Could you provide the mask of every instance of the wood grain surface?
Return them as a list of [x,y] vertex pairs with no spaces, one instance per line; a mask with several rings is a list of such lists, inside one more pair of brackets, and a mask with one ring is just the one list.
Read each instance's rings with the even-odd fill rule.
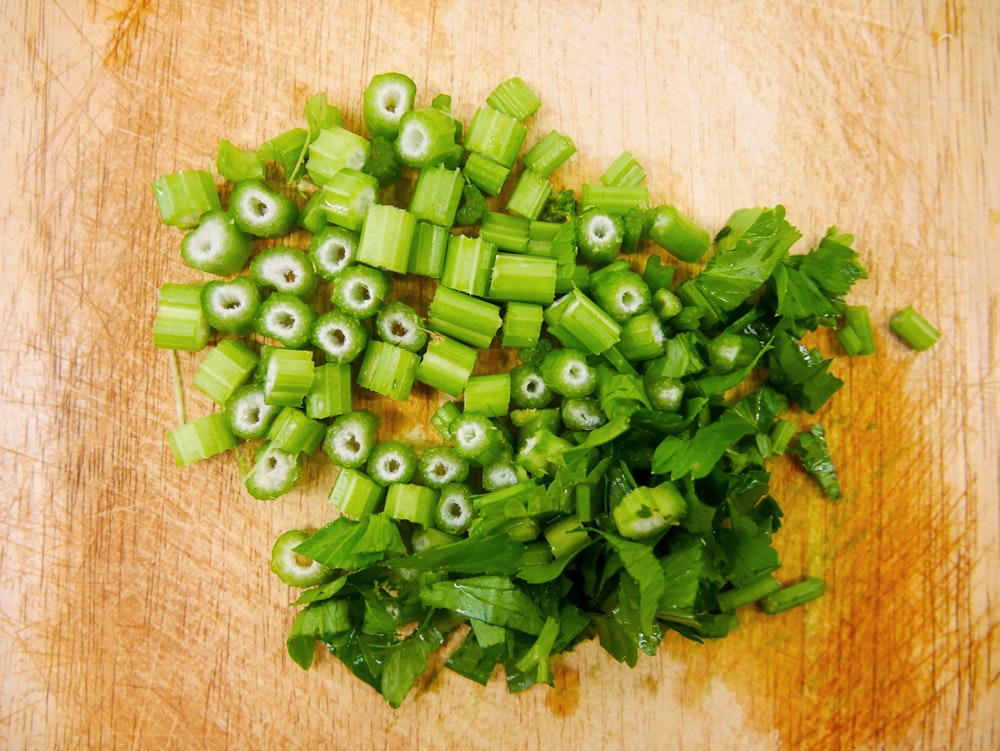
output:
[[[544,2],[538,0],[397,2],[218,0],[1,0],[0,5],[0,222],[0,406],[0,745],[13,749],[453,749],[994,749],[1000,746],[1000,442],[1000,140],[1000,11],[994,1],[925,0]],[[181,168],[211,168],[221,136],[248,147],[301,122],[306,97],[321,90],[360,128],[360,93],[372,75],[391,69],[413,76],[423,100],[447,91],[464,120],[501,79],[520,74],[544,103],[531,122],[529,141],[555,127],[573,137],[579,152],[554,178],[562,188],[593,180],[626,147],[646,166],[653,200],[674,202],[714,233],[736,207],[782,203],[809,245],[831,225],[854,234],[871,278],[852,297],[872,309],[879,354],[835,366],[847,385],[821,413],[845,490],[840,502],[826,502],[803,473],[783,465],[774,487],[787,524],[777,537],[784,580],[824,575],[827,597],[776,618],[748,611],[730,638],[701,646],[673,637],[631,671],[589,643],[557,661],[555,686],[509,696],[501,679],[484,689],[447,671],[432,671],[395,712],[330,658],[303,673],[284,654],[289,592],[267,569],[271,542],[284,528],[328,522],[329,469],[316,464],[295,492],[274,503],[255,502],[242,491],[234,461],[222,458],[177,470],[163,436],[176,422],[168,357],[149,342],[156,288],[164,282],[197,279],[179,260],[179,232],[160,225],[148,181]],[[889,316],[911,303],[940,327],[943,340],[929,353],[910,352],[887,329]],[[400,435],[421,431],[428,407],[417,399],[388,418]],[[196,417],[210,406],[191,389],[187,408]],[[199,357],[180,358],[188,377]]]

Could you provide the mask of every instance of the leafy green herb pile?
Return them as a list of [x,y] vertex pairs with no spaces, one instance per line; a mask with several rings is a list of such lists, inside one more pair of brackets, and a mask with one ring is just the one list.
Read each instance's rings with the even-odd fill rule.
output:
[[[521,78],[509,79],[493,91],[468,125],[455,118],[448,95],[417,107],[416,85],[403,74],[376,75],[363,95],[364,128],[353,132],[323,94],[307,101],[305,127],[293,128],[248,151],[222,140],[216,162],[223,190],[208,171],[180,171],[152,181],[163,222],[187,230],[180,247],[184,263],[214,277],[203,283],[162,285],[153,326],[154,344],[166,350],[206,351],[193,383],[217,403],[217,411],[181,424],[167,435],[178,466],[250,445],[255,456],[243,474],[249,494],[263,500],[278,498],[295,486],[307,456],[326,456],[340,468],[328,500],[338,510],[321,530],[289,530],[273,544],[272,571],[299,591],[287,645],[291,658],[308,669],[319,642],[395,707],[404,700],[434,652],[450,641],[446,667],[484,685],[501,665],[511,692],[553,680],[550,658],[594,637],[617,660],[634,666],[640,652],[652,654],[670,630],[695,641],[723,637],[737,625],[737,609],[754,603],[774,614],[822,595],[821,578],[781,585],[773,540],[783,513],[770,490],[770,467],[779,455],[793,454],[833,500],[841,491],[821,425],[799,430],[788,412],[815,414],[842,385],[826,356],[802,338],[820,327],[833,328],[848,355],[874,352],[866,309],[844,303],[855,281],[867,277],[849,236],[832,229],[807,253],[791,253],[800,236],[781,206],[737,210],[714,238],[674,206],[651,204],[643,167],[627,150],[578,192],[555,189],[550,177],[576,150],[571,138],[553,130],[526,148],[529,120],[541,103]],[[357,396],[368,393],[404,402],[414,393],[432,401],[434,445],[413,445],[386,433],[375,410],[356,408]]]

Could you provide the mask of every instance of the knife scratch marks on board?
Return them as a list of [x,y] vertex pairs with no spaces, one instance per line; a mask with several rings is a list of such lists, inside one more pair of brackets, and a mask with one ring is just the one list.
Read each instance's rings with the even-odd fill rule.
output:
[[140,36],[145,26],[146,15],[151,8],[151,0],[129,0],[127,7],[114,13],[111,18],[115,24],[104,59],[104,64],[120,70],[128,64],[133,52],[133,45]]

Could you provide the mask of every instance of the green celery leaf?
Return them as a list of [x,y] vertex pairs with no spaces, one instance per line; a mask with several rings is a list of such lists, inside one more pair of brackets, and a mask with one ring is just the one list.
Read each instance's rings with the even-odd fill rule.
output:
[[676,550],[672,550],[660,559],[659,563],[665,584],[658,603],[658,614],[668,611],[694,611],[701,586],[701,581],[706,572],[705,549],[700,542],[694,541]]
[[804,468],[816,479],[823,491],[830,500],[838,500],[842,494],[835,467],[830,454],[823,427],[819,424],[814,424],[809,432],[800,432],[798,438],[798,444],[790,447],[790,451],[800,460]]
[[763,384],[743,398],[733,406],[733,410],[739,413],[746,420],[756,425],[757,431],[763,433],[770,431],[774,421],[788,410],[788,400],[783,394],[765,384]]
[[716,421],[698,429],[690,439],[678,436],[667,436],[657,447],[653,456],[652,471],[657,474],[669,474],[672,480],[688,475],[696,479],[707,476],[714,468],[728,448],[745,436],[755,432],[755,425],[747,421],[741,413],[728,408]]
[[303,605],[328,599],[337,594],[344,586],[348,582],[348,577],[344,575],[318,586],[302,591],[297,599],[291,605]]
[[704,371],[706,366],[698,350],[698,340],[693,332],[681,332],[664,341],[665,349],[664,354],[654,359],[647,364],[645,372],[648,377],[677,379]]
[[388,563],[391,567],[436,571],[450,571],[472,574],[511,574],[517,571],[519,561],[524,552],[524,545],[512,539],[506,534],[472,535],[456,542],[430,547],[416,553],[391,559]]
[[342,600],[327,600],[320,603],[307,606],[300,611],[294,620],[287,638],[287,648],[292,659],[304,669],[308,669],[313,660],[316,638],[327,639],[350,629],[351,625],[347,617],[346,603]]
[[639,588],[639,603],[638,607],[639,625],[643,633],[652,633],[653,621],[662,596],[667,586],[664,571],[650,544],[627,540],[611,533],[602,533],[610,546],[620,557],[625,569],[634,580]]
[[868,278],[867,272],[858,261],[859,255],[851,246],[854,240],[853,236],[846,234],[836,234],[836,227],[831,227],[815,249],[803,256],[798,268],[801,273],[812,280],[829,296],[834,299],[839,299],[848,293],[856,281]]
[[445,663],[446,667],[461,675],[482,685],[487,685],[494,672],[496,665],[504,659],[506,651],[505,642],[495,643],[486,648],[480,645],[474,633],[470,631],[460,645]]
[[[734,310],[758,290],[771,275],[775,267],[787,254],[790,247],[801,237],[801,233],[786,221],[784,207],[779,205],[772,209],[761,210],[751,225],[739,232],[731,231],[726,237],[727,242],[720,245],[720,252],[709,260],[702,272],[695,277],[690,282],[721,311],[726,312]],[[731,217],[729,227],[735,221]]]
[[512,628],[533,635],[540,633],[545,620],[539,606],[534,602],[508,578],[500,576],[482,576],[436,582],[421,590],[420,597],[426,606],[446,609],[496,625]]
[[319,530],[295,548],[296,553],[317,561],[333,569],[361,569],[382,560],[390,553],[405,553],[405,547],[395,521],[383,514],[374,514],[360,521],[354,521],[344,517],[339,517]]
[[391,645],[385,652],[382,661],[382,670],[380,691],[391,707],[399,707],[414,685],[417,678],[425,671],[427,664],[427,655],[436,650],[443,644],[445,635],[438,629],[428,623],[424,623],[408,637]]
[[777,551],[771,546],[771,537],[768,523],[758,524],[751,519],[740,514],[737,508],[730,506],[731,527],[720,527],[715,534],[718,550],[722,557],[723,573],[727,580],[738,587],[763,574],[776,570],[780,563]]
[[808,321],[807,328],[814,329],[820,323],[830,326],[834,325],[838,311],[810,277],[788,264],[778,264],[772,276],[772,281],[778,302],[776,309],[776,314],[797,320]]
[[823,358],[817,350],[810,350],[785,332],[778,332],[773,339],[773,346],[768,358],[768,382],[775,388],[789,397],[810,414],[818,411],[835,392],[843,385],[843,381],[827,372],[832,360]]

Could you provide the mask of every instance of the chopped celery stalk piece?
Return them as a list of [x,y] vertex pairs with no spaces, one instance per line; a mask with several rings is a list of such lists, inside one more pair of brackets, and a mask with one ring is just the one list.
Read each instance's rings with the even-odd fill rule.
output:
[[452,534],[462,534],[467,531],[472,523],[474,516],[473,504],[471,500],[472,490],[466,483],[451,483],[440,488],[434,521],[437,528]]
[[760,600],[761,606],[765,613],[772,615],[797,607],[822,596],[824,592],[824,580],[819,577],[811,577],[794,584],[779,589]]
[[251,253],[251,244],[250,237],[236,226],[234,219],[226,212],[219,210],[211,210],[202,215],[197,227],[185,235],[181,242],[181,257],[186,264],[194,269],[219,276],[226,276],[237,273],[243,269]]
[[205,283],[200,294],[201,305],[206,321],[211,328],[221,333],[230,333],[243,336],[253,330],[255,318],[261,303],[260,287],[250,278],[245,276],[238,276],[228,280],[213,280]]
[[410,351],[420,353],[426,345],[428,336],[425,322],[411,306],[400,300],[394,300],[380,309],[376,317],[376,332],[381,340]]
[[416,91],[416,84],[412,79],[401,73],[391,72],[374,75],[363,93],[363,115],[366,126],[371,134],[393,139],[398,135],[401,117],[413,108]]
[[308,343],[312,327],[316,317],[315,309],[299,296],[288,292],[274,292],[261,303],[255,317],[254,328],[260,336],[276,340],[285,347],[295,349],[302,348]]
[[335,572],[321,563],[306,558],[296,553],[295,548],[311,536],[307,530],[288,530],[278,537],[272,547],[270,569],[286,585],[302,588],[312,587],[330,580],[335,577]]
[[658,318],[662,321],[669,321],[682,311],[683,304],[677,296],[669,290],[664,288],[655,291],[652,296],[651,302],[651,306]]
[[233,339],[223,339],[208,354],[196,370],[192,380],[193,385],[209,397],[217,404],[222,405],[230,398],[237,388],[245,383],[253,372],[258,362],[258,356],[243,344]]
[[514,253],[497,253],[494,259],[487,296],[494,300],[549,304],[554,300],[557,278],[557,263],[555,259]]
[[448,446],[433,446],[424,451],[418,461],[417,470],[418,476],[422,484],[428,487],[439,489],[450,483],[463,483],[468,479],[469,469],[467,461],[452,448]]
[[334,309],[320,316],[313,322],[310,333],[310,340],[313,345],[324,352],[328,363],[349,364],[358,358],[367,346],[370,337],[367,329],[357,317],[339,309]]
[[754,361],[760,351],[760,345],[757,339],[753,337],[723,332],[709,340],[705,347],[710,365],[716,372],[726,372],[745,367]]
[[248,234],[263,238],[274,238],[287,234],[296,226],[299,210],[294,200],[277,192],[262,180],[247,180],[236,184],[230,194],[229,211],[239,229]]
[[430,423],[438,432],[444,441],[452,441],[451,433],[449,427],[451,422],[462,412],[454,401],[444,401],[438,408],[430,418]]
[[940,332],[911,306],[907,306],[894,315],[890,320],[890,329],[905,343],[914,350],[924,351],[936,344],[940,337]]
[[400,273],[406,273],[409,255],[416,221],[413,215],[407,211],[391,205],[372,204],[365,215],[358,248],[358,260],[367,265]]
[[399,132],[394,142],[394,149],[399,160],[407,166],[421,168],[436,166],[445,162],[455,148],[456,130],[455,122],[448,112],[432,107],[409,110],[400,119]]
[[588,396],[594,392],[597,386],[597,371],[588,363],[584,352],[570,348],[558,348],[552,350],[543,360],[539,369],[546,385],[555,393],[565,397],[576,398]]
[[418,485],[406,483],[394,483],[388,486],[385,503],[385,512],[390,518],[409,521],[426,528],[433,527],[438,493],[433,489]]
[[250,265],[251,278],[262,288],[269,288],[303,297],[311,295],[317,288],[317,276],[312,262],[307,254],[299,250],[283,245],[277,245],[260,250],[254,257]]
[[579,552],[589,544],[590,538],[588,533],[577,516],[569,515],[544,527],[543,534],[550,547],[553,558],[558,559],[572,556]]
[[628,492],[612,510],[612,518],[620,534],[624,537],[632,539],[640,539],[652,536],[666,529],[670,526],[678,524],[687,512],[687,504],[680,490],[672,483],[668,481],[652,487],[640,486]]
[[266,176],[266,166],[264,161],[256,151],[248,151],[240,149],[227,139],[221,139],[219,143],[216,162],[216,167],[220,175],[230,183],[236,183],[249,179],[264,180]]
[[257,500],[273,500],[289,492],[294,486],[301,475],[302,463],[296,455],[265,443],[257,453],[253,465],[244,480],[248,493]]
[[348,266],[356,260],[359,236],[356,232],[337,226],[325,226],[319,232],[315,233],[310,241],[308,255],[318,276],[327,281],[331,280]]
[[375,512],[385,492],[385,488],[371,480],[367,475],[360,471],[345,466],[340,470],[329,495],[328,500],[333,505],[345,516],[354,519],[361,519],[371,515]]
[[516,302],[512,301],[506,304],[501,329],[501,346],[520,349],[534,346],[539,342],[543,320],[543,310],[541,305],[529,303]]
[[322,443],[327,426],[318,420],[310,418],[307,414],[298,408],[286,406],[282,408],[272,423],[266,437],[272,447],[283,450],[294,456],[313,453]]
[[697,263],[708,250],[710,243],[709,233],[673,206],[661,205],[654,209],[652,222],[649,228],[649,238],[681,260],[690,263]]
[[322,202],[322,192],[317,190],[308,194],[306,201],[300,211],[298,221],[298,225],[313,235],[321,233],[329,224],[327,217],[323,209]]
[[733,612],[740,607],[756,602],[780,589],[781,585],[769,572],[749,582],[743,586],[729,589],[719,592],[718,597],[719,608],[724,612]]
[[[846,305],[844,313],[844,317],[846,326],[837,332],[837,337],[849,356],[876,354],[876,348],[873,331],[867,306],[861,305]],[[845,343],[845,339],[849,341],[849,345]]]
[[651,296],[648,285],[640,275],[630,270],[616,270],[596,278],[592,276],[590,295],[600,308],[619,324],[623,323],[633,316],[644,312],[651,307]]
[[375,268],[359,264],[347,267],[332,280],[330,300],[337,308],[359,319],[368,318],[375,315],[381,309],[391,293],[393,288],[392,280],[388,273]]
[[543,177],[549,177],[560,166],[564,163],[576,152],[576,147],[571,138],[555,130],[551,130],[523,156],[523,161],[526,167],[535,173]]
[[497,250],[495,245],[480,238],[458,234],[450,236],[440,281],[443,286],[471,295],[482,296],[486,294],[493,265]]
[[202,287],[199,285],[164,283],[158,291],[157,308],[152,327],[153,344],[156,348],[190,351],[201,351],[207,345],[211,331],[208,321],[201,304]]
[[503,440],[501,431],[489,417],[480,413],[463,412],[453,420],[449,427],[453,440],[455,450],[473,466],[482,466],[497,460],[503,453]]
[[461,199],[464,182],[460,169],[449,170],[440,165],[436,167],[420,170],[409,204],[409,212],[415,219],[450,228],[453,223]]
[[370,206],[377,202],[379,185],[377,178],[352,168],[343,168],[332,175],[322,188],[321,199],[321,207],[330,223],[354,231],[360,230]]
[[600,182],[606,186],[637,187],[646,179],[646,172],[629,151],[623,151],[600,177]]
[[511,172],[511,168],[497,162],[488,156],[477,152],[471,152],[468,156],[462,170],[464,177],[472,184],[488,195],[496,197],[500,195]]
[[396,440],[391,440],[376,445],[370,453],[366,466],[367,474],[371,480],[380,485],[389,485],[399,483],[409,483],[415,475],[417,467],[417,459],[414,448],[408,443]]
[[407,273],[416,275],[439,279],[442,273],[450,235],[449,228],[424,222],[416,221],[408,262]]
[[259,156],[267,162],[273,162],[280,166],[289,183],[294,181],[303,151],[309,143],[310,134],[306,128],[293,128],[265,141],[258,150]]
[[620,340],[620,326],[589,297],[575,287],[544,310],[544,318],[550,333],[566,346],[580,348],[591,354],[601,354]]
[[482,349],[488,348],[502,324],[500,306],[439,284],[430,303],[427,325],[430,330],[451,337],[469,345]]
[[521,77],[514,76],[500,83],[487,97],[486,102],[492,108],[518,120],[523,121],[536,112],[541,107],[541,101]]
[[590,397],[566,398],[560,402],[560,414],[563,424],[567,430],[576,431],[592,431],[608,422],[608,417],[601,408],[600,403],[596,398]]
[[648,188],[641,186],[590,184],[583,184],[581,188],[580,207],[584,209],[594,207],[604,211],[624,217],[637,207],[649,206],[649,195]]
[[512,167],[527,136],[527,128],[514,117],[487,106],[482,106],[476,110],[464,139],[464,146],[468,151],[481,154],[506,167]]
[[477,360],[477,350],[450,337],[434,333],[430,338],[416,371],[416,380],[456,398],[463,392]]
[[185,466],[197,461],[209,458],[235,447],[236,440],[229,428],[227,420],[223,413],[216,412],[179,426],[168,432],[167,439],[177,466]]
[[622,355],[632,363],[652,359],[661,355],[664,351],[665,334],[661,322],[652,310],[647,310],[627,320],[622,326],[620,340],[617,346]]
[[483,217],[480,229],[480,237],[501,249],[520,253],[528,249],[530,221],[522,217],[514,216],[495,211],[487,211]]
[[466,384],[464,399],[464,407],[467,412],[478,412],[493,417],[505,416],[509,410],[511,391],[511,379],[508,373],[470,376]]
[[399,401],[408,400],[421,358],[415,353],[387,343],[370,339],[364,355],[357,378],[357,384],[364,388]]
[[516,214],[532,220],[538,219],[552,192],[552,185],[547,178],[526,168],[522,173],[506,205],[507,210]]
[[491,492],[510,487],[529,479],[527,472],[510,458],[504,457],[483,467],[481,471],[481,483],[484,491]]
[[302,350],[283,348],[275,348],[268,359],[265,381],[265,402],[270,405],[299,407],[313,384],[315,366],[312,353],[307,350]]
[[307,168],[310,176],[317,186],[323,187],[332,180],[337,173],[346,168],[359,172],[368,161],[371,155],[371,143],[363,137],[341,126],[334,127],[321,129],[308,147]]
[[510,402],[518,409],[538,409],[546,407],[553,400],[554,394],[545,381],[540,370],[537,366],[529,364],[522,364],[512,369],[509,374],[510,384]]
[[252,383],[237,388],[225,404],[224,410],[230,430],[234,436],[247,440],[262,438],[266,435],[273,421],[282,407],[268,404],[265,400],[265,391],[262,383]]
[[375,414],[366,410],[355,410],[336,418],[327,430],[322,447],[333,464],[345,468],[356,469],[364,466],[376,442],[379,420]]
[[221,203],[211,174],[202,170],[184,170],[164,175],[152,181],[151,186],[163,223],[184,229],[189,229],[197,226],[203,214],[209,211],[221,209]]
[[314,369],[314,381],[305,398],[305,407],[307,416],[313,419],[321,420],[347,413],[352,409],[352,377],[350,365],[346,363],[329,362]]
[[580,255],[584,261],[594,267],[603,266],[613,261],[621,250],[625,234],[625,223],[620,216],[592,206],[584,211],[577,220],[577,238]]

